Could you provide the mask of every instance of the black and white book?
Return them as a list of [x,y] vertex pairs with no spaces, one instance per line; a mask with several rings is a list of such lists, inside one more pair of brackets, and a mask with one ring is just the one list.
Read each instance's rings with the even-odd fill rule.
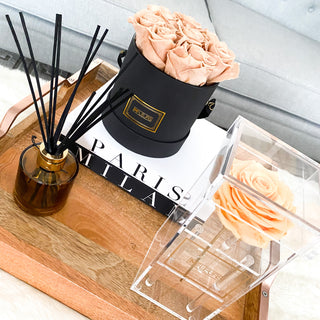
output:
[[[221,144],[225,137],[226,132],[204,119],[198,119],[193,126],[189,136],[181,148],[175,155],[165,158],[153,158],[144,156],[131,151],[119,144],[108,132],[101,121],[87,132],[70,147],[81,164],[93,171],[155,209],[164,215],[168,215],[175,204],[179,203],[219,151]],[[62,134],[71,127],[84,104],[84,102],[68,115]],[[103,92],[108,85],[108,82],[98,90],[95,99]],[[182,205],[187,207],[186,202]]]

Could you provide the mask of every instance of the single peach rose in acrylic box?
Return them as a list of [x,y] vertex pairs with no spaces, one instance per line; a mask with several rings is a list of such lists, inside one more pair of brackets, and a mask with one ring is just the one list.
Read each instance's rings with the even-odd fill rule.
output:
[[198,86],[208,85],[226,80],[234,79],[239,76],[239,64],[235,62],[235,54],[228,48],[226,44],[218,39],[217,35],[204,28],[197,22],[193,18],[177,12],[172,13],[166,8],[149,4],[148,8],[137,12],[134,16],[129,18],[129,22],[133,24],[136,34],[136,45],[145,57],[155,66],[174,78],[187,83]]
[[[218,215],[222,224],[238,238],[251,245],[263,248],[267,246],[271,239],[267,235],[279,241],[285,234],[286,236],[288,229],[293,225],[289,219],[278,212],[271,209],[258,200],[235,187],[231,186],[228,182],[224,182],[214,196],[214,200],[219,206],[218,211]],[[278,173],[270,170],[266,168],[261,164],[254,160],[243,161],[235,159],[230,174],[245,184],[289,211],[295,214],[295,208],[293,204],[294,198],[292,193],[288,186],[283,182],[279,180]]]

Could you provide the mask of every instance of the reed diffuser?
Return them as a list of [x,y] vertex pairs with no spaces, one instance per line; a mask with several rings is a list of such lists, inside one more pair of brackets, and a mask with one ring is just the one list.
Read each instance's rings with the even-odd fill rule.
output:
[[40,108],[38,103],[27,65],[17,36],[9,15],[6,18],[18,50],[28,82],[33,100],[42,138],[42,143],[36,143],[34,135],[32,139],[32,144],[23,151],[20,157],[14,192],[14,199],[21,209],[30,214],[40,216],[46,216],[57,212],[64,206],[74,181],[78,173],[79,166],[76,156],[67,148],[95,125],[133,95],[129,90],[122,88],[118,89],[113,95],[109,94],[109,90],[116,80],[126,71],[122,69],[96,101],[91,106],[95,92],[89,97],[75,122],[63,138],[61,134],[63,127],[80,84],[89,67],[109,30],[104,31],[96,46],[95,45],[101,26],[97,26],[81,69],[78,80],[64,108],[61,117],[55,127],[56,115],[59,70],[61,42],[62,14],[56,14],[52,59],[49,101],[47,112],[43,99],[32,46],[23,14],[19,12],[20,18],[26,40],[40,98]]

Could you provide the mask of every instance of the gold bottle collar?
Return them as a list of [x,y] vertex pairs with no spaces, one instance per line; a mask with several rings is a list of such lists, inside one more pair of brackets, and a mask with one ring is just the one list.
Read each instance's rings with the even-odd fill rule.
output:
[[68,150],[66,150],[60,155],[55,155],[49,154],[46,150],[43,141],[40,145],[39,150],[38,161],[38,165],[45,170],[50,171],[55,171],[53,172],[60,171],[63,167],[66,159],[68,155]]

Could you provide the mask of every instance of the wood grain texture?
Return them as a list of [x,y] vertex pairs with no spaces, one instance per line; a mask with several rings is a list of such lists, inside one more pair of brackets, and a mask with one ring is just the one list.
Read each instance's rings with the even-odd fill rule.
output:
[[[10,273],[92,319],[176,319],[169,314],[130,290],[131,285],[141,263],[156,232],[166,218],[153,209],[81,165],[80,170],[66,205],[61,211],[50,217],[34,217],[26,214],[17,207],[12,198],[12,194],[18,162],[22,150],[31,144],[31,135],[40,136],[36,119],[31,117],[13,129],[0,143],[0,267]],[[109,78],[115,75],[117,70],[104,63],[86,75],[72,106],[78,105]],[[230,306],[215,319],[241,320],[250,318],[243,317],[244,297]],[[64,105],[74,85],[73,81],[64,83],[59,92],[59,106]]]
[[244,317],[245,320],[259,320],[260,298],[261,300],[261,285],[259,285],[252,290],[247,294],[245,298]]

